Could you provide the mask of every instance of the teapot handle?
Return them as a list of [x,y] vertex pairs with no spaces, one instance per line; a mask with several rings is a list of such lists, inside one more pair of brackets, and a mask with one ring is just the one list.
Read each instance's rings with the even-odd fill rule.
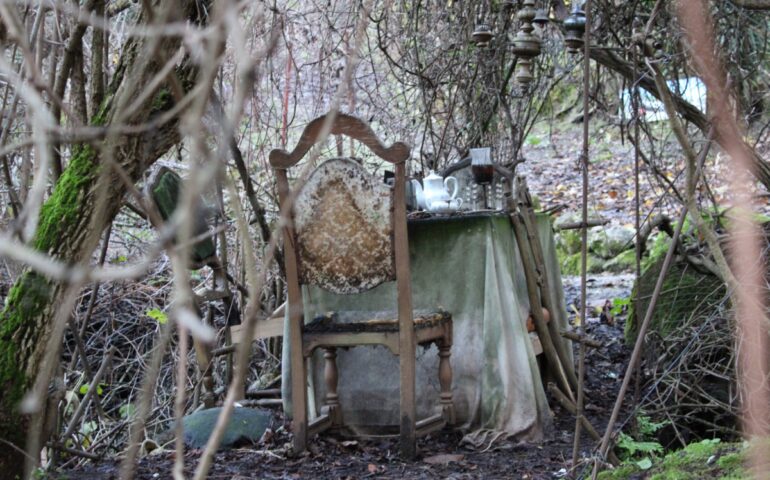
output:
[[458,191],[458,183],[456,178],[451,176],[444,178],[444,184],[445,188],[449,189],[449,183],[453,183],[452,193],[451,193],[450,197],[450,201],[455,199],[457,195]]

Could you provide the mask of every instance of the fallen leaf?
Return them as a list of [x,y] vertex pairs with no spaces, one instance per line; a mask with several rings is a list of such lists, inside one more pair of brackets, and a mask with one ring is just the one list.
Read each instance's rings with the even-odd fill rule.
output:
[[428,457],[423,460],[425,463],[432,464],[439,464],[444,465],[448,464],[452,462],[458,462],[464,459],[464,454],[440,454]]
[[373,464],[368,464],[368,470],[370,474],[373,474],[377,472],[377,466]]

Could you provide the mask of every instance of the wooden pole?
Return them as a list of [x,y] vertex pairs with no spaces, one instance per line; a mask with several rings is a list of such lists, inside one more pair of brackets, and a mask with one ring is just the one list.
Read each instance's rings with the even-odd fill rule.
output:
[[[586,25],[584,37],[583,78],[583,149],[581,157],[582,183],[582,214],[581,237],[581,295],[579,335],[585,336],[586,309],[587,295],[587,248],[588,196],[589,134],[589,100],[590,78],[590,36],[592,15],[591,10],[591,0],[586,0],[584,7],[586,18]],[[585,342],[580,342],[578,366],[578,377],[576,415],[576,420],[573,445],[572,460],[572,468],[576,466],[578,461],[580,442],[580,432],[583,419],[584,393],[583,389],[585,370],[585,353],[586,347]]]

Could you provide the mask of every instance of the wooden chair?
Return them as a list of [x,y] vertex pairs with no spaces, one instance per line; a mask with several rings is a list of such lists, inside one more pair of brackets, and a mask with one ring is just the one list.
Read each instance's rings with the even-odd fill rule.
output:
[[[290,329],[290,360],[294,448],[298,452],[305,450],[307,437],[330,427],[340,427],[343,422],[337,391],[336,349],[362,345],[384,345],[400,358],[400,447],[402,456],[410,458],[416,454],[415,437],[454,423],[454,408],[452,403],[450,353],[452,341],[452,322],[449,313],[440,312],[414,317],[412,305],[405,199],[405,164],[409,156],[409,147],[400,142],[386,148],[367,125],[356,117],[343,114],[316,118],[305,129],[296,147],[291,153],[280,149],[271,150],[269,157],[271,166],[275,169],[281,212],[290,211],[291,220],[283,229]],[[394,278],[397,290],[397,313],[388,319],[357,319],[352,323],[340,323],[343,314],[326,316],[305,326],[300,285],[315,285],[335,293],[348,294],[362,292]],[[395,165],[395,185],[390,187],[373,178],[355,160],[338,158],[326,161],[313,171],[299,191],[290,191],[286,170],[297,164],[319,139],[324,127],[332,134],[346,135],[363,143],[377,156]],[[439,350],[440,414],[416,422],[415,376],[416,345],[435,342]],[[305,360],[318,348],[323,348],[325,360],[324,374],[327,392],[320,417],[308,424]]]

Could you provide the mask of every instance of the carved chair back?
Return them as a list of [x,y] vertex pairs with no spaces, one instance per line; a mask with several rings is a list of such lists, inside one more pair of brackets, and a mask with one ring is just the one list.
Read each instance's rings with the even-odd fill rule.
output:
[[334,158],[323,163],[313,171],[297,195],[294,204],[294,228],[300,284],[315,285],[332,292],[342,294],[358,293],[374,287],[383,282],[395,279],[394,251],[393,246],[392,189],[366,172],[361,164],[349,158]]
[[[327,127],[328,116],[317,118],[306,127],[297,146],[291,153],[277,148],[270,152],[270,162],[276,172],[278,192],[282,213],[288,209],[291,221],[284,234],[288,283],[295,277],[297,285],[316,285],[333,293],[350,294],[368,290],[386,281],[399,280],[397,258],[403,257],[402,263],[408,276],[408,247],[406,229],[405,188],[405,163],[409,155],[409,147],[400,142],[386,148],[368,126],[358,118],[344,114],[337,114]],[[360,141],[379,157],[395,165],[395,181],[392,189],[367,172],[361,164],[350,158],[334,158],[321,163],[303,182],[301,178],[293,191],[289,186],[287,169],[297,164],[320,138],[324,126],[328,128],[328,134],[344,134]],[[294,276],[288,273],[289,268],[296,270]]]

